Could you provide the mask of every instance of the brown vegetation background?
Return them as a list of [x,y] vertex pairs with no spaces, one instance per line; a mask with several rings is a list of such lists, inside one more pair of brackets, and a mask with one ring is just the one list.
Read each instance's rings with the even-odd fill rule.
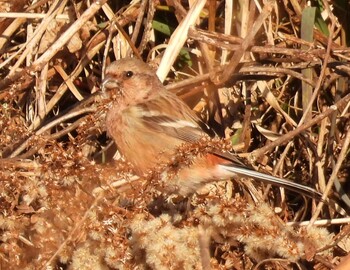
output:
[[6,1],[0,2],[0,155],[0,269],[334,269],[350,269],[346,258],[349,248],[349,219],[331,203],[326,204],[274,187],[267,187],[247,179],[230,180],[209,185],[188,198],[162,193],[155,179],[140,179],[133,175],[130,166],[121,159],[111,160],[116,148],[106,134],[104,123],[106,103],[100,96],[100,84],[105,65],[117,59],[133,55],[149,62],[168,89],[181,97],[222,137],[231,142],[235,151],[258,169],[318,189],[327,198],[337,201],[345,210],[349,208],[348,190],[349,166],[348,152],[350,139],[349,118],[350,97],[348,79],[350,72],[349,3],[345,1],[231,1],[200,0],[194,1],[165,0],[115,1],[70,1],[64,0]]

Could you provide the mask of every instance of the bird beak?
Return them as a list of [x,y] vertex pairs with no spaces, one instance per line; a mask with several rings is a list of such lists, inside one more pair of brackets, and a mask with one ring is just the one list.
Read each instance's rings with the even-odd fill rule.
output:
[[106,91],[114,89],[118,89],[119,87],[119,82],[115,79],[110,76],[107,75],[102,82],[102,91],[106,92]]
[[105,99],[112,98],[117,94],[118,95],[120,95],[120,85],[119,81],[112,77],[108,75],[106,75],[106,76],[103,80],[101,85],[102,95]]

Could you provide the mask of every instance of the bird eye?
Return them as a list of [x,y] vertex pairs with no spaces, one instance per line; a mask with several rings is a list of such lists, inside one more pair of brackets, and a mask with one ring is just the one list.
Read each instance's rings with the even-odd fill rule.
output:
[[133,72],[131,71],[127,71],[125,74],[127,78],[129,78],[133,76]]

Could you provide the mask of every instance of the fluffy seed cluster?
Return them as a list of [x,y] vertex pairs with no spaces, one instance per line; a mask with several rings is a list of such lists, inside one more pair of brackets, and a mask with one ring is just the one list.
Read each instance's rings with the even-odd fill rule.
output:
[[198,228],[188,226],[180,228],[176,227],[172,224],[172,217],[166,214],[163,214],[157,218],[150,220],[146,220],[143,214],[135,217],[130,226],[132,232],[130,244],[133,251],[134,256],[140,260],[144,257],[145,262],[153,269],[200,269],[200,256],[198,238]]

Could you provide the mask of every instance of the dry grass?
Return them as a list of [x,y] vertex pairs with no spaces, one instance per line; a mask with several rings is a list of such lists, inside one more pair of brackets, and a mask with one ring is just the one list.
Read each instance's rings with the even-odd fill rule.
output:
[[[200,114],[219,135],[230,140],[236,151],[262,170],[316,188],[327,197],[337,200],[342,196],[346,210],[349,172],[348,150],[350,138],[349,119],[350,94],[348,85],[350,50],[347,44],[349,37],[348,6],[333,5],[325,0],[317,2],[315,10],[309,9],[296,1],[267,1],[263,4],[256,1],[219,1],[195,1],[190,7],[187,1],[104,1],[16,1],[1,1],[0,19],[0,101],[0,169],[0,269],[331,269],[338,265],[338,270],[350,268],[348,261],[338,264],[349,251],[349,219],[338,214],[333,207],[277,188],[267,188],[250,180],[221,182],[209,185],[186,199],[164,193],[156,178],[140,179],[134,176],[129,165],[120,160],[110,160],[115,150],[105,132],[104,120],[106,104],[99,96],[101,79],[105,64],[131,54],[141,57],[156,68],[160,79]],[[197,147],[189,145],[180,150],[180,155]],[[312,15],[316,11],[315,23]]]

